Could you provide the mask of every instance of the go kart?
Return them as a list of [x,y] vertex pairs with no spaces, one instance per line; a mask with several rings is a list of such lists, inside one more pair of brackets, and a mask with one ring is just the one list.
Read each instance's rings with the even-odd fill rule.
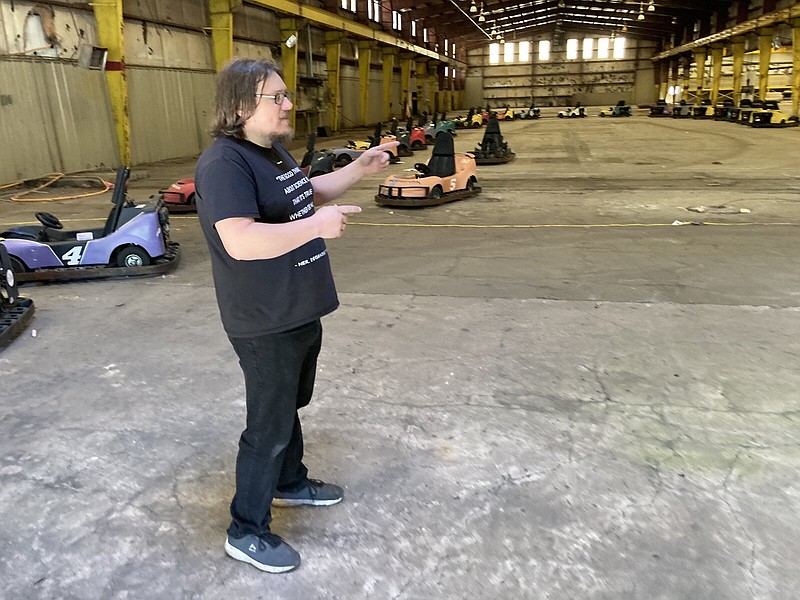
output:
[[574,107],[568,108],[564,110],[559,111],[558,116],[560,118],[581,118],[586,117],[585,108],[579,104]]
[[509,162],[515,158],[515,153],[510,150],[507,143],[503,139],[498,121],[493,115],[489,120],[480,146],[473,152],[477,166],[478,165],[503,164]]
[[672,117],[672,107],[663,99],[659,99],[656,104],[650,106],[650,117]]
[[730,116],[731,112],[734,108],[734,104],[732,100],[725,99],[721,104],[717,104],[714,108],[714,120],[721,121],[725,121],[730,120]]
[[[456,125],[454,121],[450,120],[446,120],[446,113],[442,112],[441,115],[441,121],[437,121],[437,114],[434,114],[433,121],[424,124],[423,126],[425,134],[426,143],[433,144],[441,132],[447,132],[454,136],[456,135]],[[426,118],[426,113],[423,113],[423,118]]]
[[529,108],[521,112],[519,116],[520,119],[540,119],[540,109],[532,104]]
[[316,176],[332,172],[334,169],[335,154],[328,150],[316,150],[315,145],[317,134],[312,132],[308,138],[306,152],[301,160],[300,167],[309,179]]
[[183,178],[172,184],[167,188],[158,192],[160,198],[171,213],[179,213],[196,211],[195,183],[193,178]]
[[692,118],[697,119],[709,119],[713,118],[715,114],[715,110],[713,106],[710,101],[706,100],[700,105],[696,105],[692,107]]
[[685,100],[681,100],[679,104],[673,107],[672,116],[674,118],[690,118],[692,115],[692,107],[687,104]]
[[[334,148],[330,151],[334,154],[334,166],[341,167],[345,166],[356,159],[368,149],[384,143],[390,142],[396,139],[394,135],[382,135],[383,123],[378,122],[373,135],[369,137],[369,141],[357,141],[349,140],[346,147]],[[395,163],[399,162],[397,149],[394,147],[386,151],[390,156],[390,163]]]
[[405,127],[398,127],[397,130],[399,135],[409,134],[409,141],[411,150],[422,150],[426,148],[427,144],[425,137],[424,130],[422,127],[413,125],[413,119],[411,116],[406,123]]
[[503,111],[498,111],[494,114],[498,120],[514,120],[515,116],[516,116],[515,111],[507,106],[505,106]]
[[65,231],[59,219],[50,213],[39,212],[35,215],[41,225],[18,226],[0,232],[1,243],[8,252],[17,281],[58,281],[163,274],[175,268],[179,262],[180,245],[169,240],[169,211],[160,199],[143,204],[134,204],[127,196],[125,190],[130,170],[124,166],[118,170],[112,197],[113,206],[102,228]]
[[0,348],[7,346],[26,326],[33,316],[35,309],[32,299],[19,297],[14,273],[10,257],[4,245],[0,244]]
[[[384,135],[393,135],[398,140],[397,155],[400,157],[408,157],[414,155],[411,145],[411,132],[408,127],[401,133],[398,126],[398,120],[395,118],[392,119],[392,129]],[[422,133],[421,128],[419,133]]]
[[476,112],[475,108],[471,107],[465,117],[458,117],[453,120],[457,128],[478,128],[484,125],[482,114],[480,112]]
[[411,173],[400,175],[390,175],[379,188],[374,200],[378,205],[392,207],[412,207],[437,205],[468,197],[480,192],[481,188],[477,186],[477,174],[476,161],[472,154],[455,154],[453,138],[447,131],[438,135],[429,163],[416,163]]
[[616,105],[607,109],[601,110],[599,117],[628,117],[632,116],[632,109],[630,105],[626,105],[625,100],[620,100]]
[[777,102],[771,101],[766,101],[763,109],[753,111],[750,121],[751,127],[766,128],[797,127],[800,123],[797,116],[791,116],[780,110]]
[[778,108],[777,102],[766,103],[758,99],[754,99],[749,105],[744,105],[744,101],[741,102],[742,106],[738,114],[738,118],[736,122],[741,125],[750,125],[752,116],[756,112],[765,109],[768,104],[776,109]]

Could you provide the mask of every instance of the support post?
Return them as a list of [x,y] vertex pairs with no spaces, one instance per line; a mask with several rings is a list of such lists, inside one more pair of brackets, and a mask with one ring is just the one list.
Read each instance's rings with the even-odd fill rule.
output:
[[702,100],[705,77],[705,66],[707,55],[707,48],[698,48],[694,53],[696,65],[696,79],[695,100],[695,104],[701,104]]
[[385,47],[382,49],[383,63],[383,77],[384,117],[384,121],[389,121],[392,117],[392,86],[395,58],[397,54],[396,48],[392,47]]
[[326,60],[327,82],[329,101],[328,113],[329,117],[329,125],[332,131],[336,132],[339,131],[339,119],[340,74],[341,42],[345,37],[343,33],[338,31],[330,31],[325,33],[326,39]]
[[372,42],[366,41],[358,41],[359,54],[358,58],[359,72],[359,87],[360,109],[360,124],[365,126],[367,125],[369,93],[369,79],[371,64],[372,46]]
[[[281,40],[281,64],[284,81],[288,90],[296,93],[298,89],[298,52],[299,40],[298,36],[299,24],[298,20],[293,18],[280,18]],[[295,107],[290,113],[290,125],[294,130],[296,123],[296,116],[297,112]],[[286,42],[294,35],[294,42],[290,44],[291,48]]]
[[416,61],[416,74],[417,96],[417,104],[418,112],[421,113],[425,111],[428,104],[427,81],[427,60],[418,58]]
[[712,104],[718,103],[720,85],[722,68],[722,64],[724,48],[720,45],[713,45],[711,50],[712,62],[712,83],[710,99]]
[[744,37],[734,37],[732,43],[733,65],[733,101],[736,106],[740,106],[743,73],[745,42]]
[[759,97],[762,101],[766,99],[769,77],[769,68],[771,60],[772,46],[772,42],[774,31],[771,27],[759,30]]
[[406,118],[409,113],[410,115],[410,86],[411,64],[413,55],[407,53],[403,53],[400,58],[401,77],[400,82],[400,92],[401,96],[400,100],[401,104],[399,118]]
[[99,43],[108,49],[105,74],[115,129],[119,160],[121,165],[130,166],[132,161],[130,134],[130,120],[128,108],[128,94],[124,52],[123,19],[122,0],[107,0],[92,5],[97,25]]
[[227,62],[233,58],[233,17],[231,0],[209,0],[208,4],[209,8],[209,17],[211,29],[212,44],[215,68],[216,72],[219,72]]
[[792,21],[793,33],[793,44],[792,48],[793,62],[792,106],[792,116],[798,116],[800,111],[800,19],[796,19]]

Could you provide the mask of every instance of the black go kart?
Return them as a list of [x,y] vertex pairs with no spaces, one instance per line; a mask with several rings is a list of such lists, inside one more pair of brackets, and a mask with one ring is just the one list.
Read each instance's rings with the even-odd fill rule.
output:
[[15,276],[10,257],[5,247],[0,243],[0,349],[8,346],[11,342],[29,323],[35,311],[33,300],[19,296]]

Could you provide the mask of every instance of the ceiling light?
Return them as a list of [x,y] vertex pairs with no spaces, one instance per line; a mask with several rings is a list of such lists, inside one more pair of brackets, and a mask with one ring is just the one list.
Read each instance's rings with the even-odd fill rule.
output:
[[645,19],[645,17],[643,13],[643,2],[644,1],[640,2],[640,12],[638,16],[637,15],[637,20],[641,21]]
[[475,0],[472,0],[469,10],[470,13],[477,13],[478,11],[477,4],[476,6]]
[[626,24],[623,23],[621,30],[621,31],[626,32],[627,32],[628,29]]
[[654,0],[650,0],[648,6],[647,11],[650,12],[654,12],[655,10]]
[[485,17],[483,13],[480,13],[478,17],[478,22],[485,22]]

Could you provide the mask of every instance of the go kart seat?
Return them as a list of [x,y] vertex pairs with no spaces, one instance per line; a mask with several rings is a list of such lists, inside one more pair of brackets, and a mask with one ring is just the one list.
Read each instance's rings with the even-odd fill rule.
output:
[[493,115],[489,120],[483,138],[481,145],[481,149],[485,152],[493,152],[502,147],[503,147],[503,138],[500,129],[499,122]]
[[450,176],[456,173],[455,160],[454,143],[452,135],[448,132],[444,131],[437,135],[431,158],[428,163],[428,173],[425,174],[442,178]]

